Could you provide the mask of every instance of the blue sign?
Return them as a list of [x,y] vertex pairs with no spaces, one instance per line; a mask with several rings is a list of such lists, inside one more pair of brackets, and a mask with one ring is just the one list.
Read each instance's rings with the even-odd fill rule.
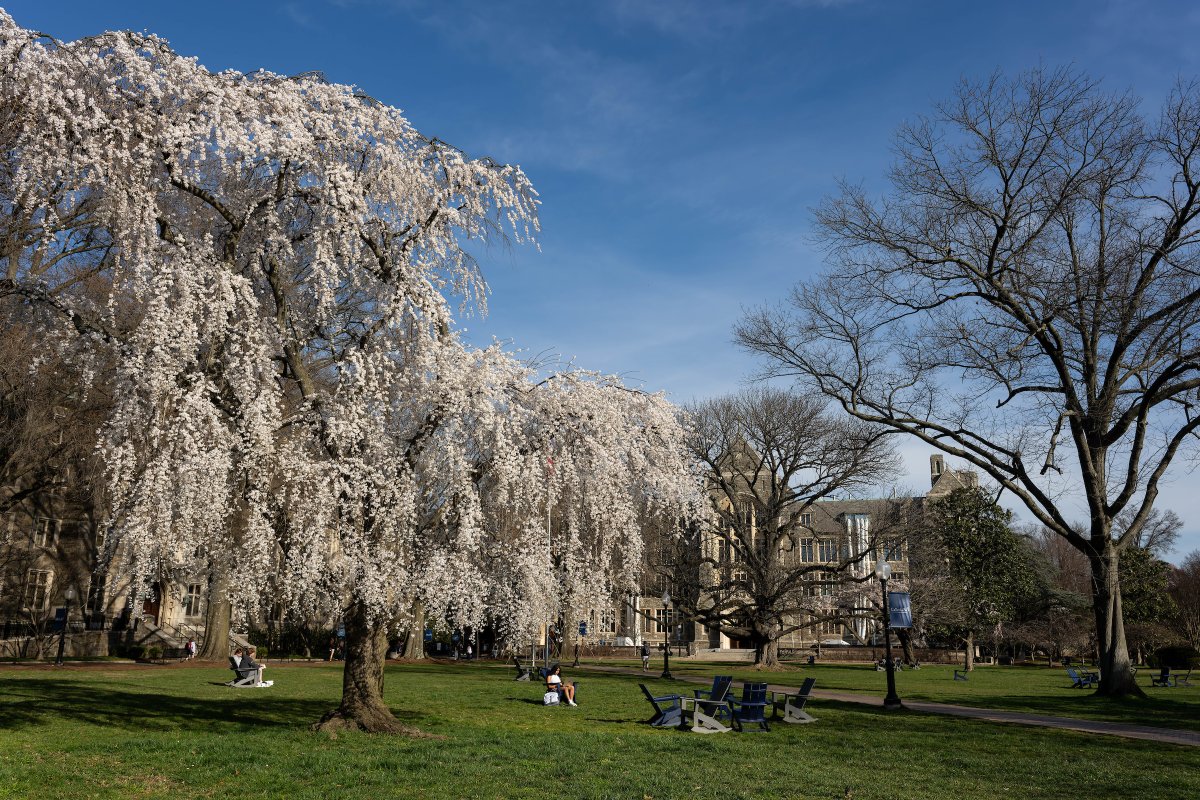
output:
[[344,623],[338,625],[337,630],[337,636],[340,640],[346,638],[345,626]]
[[908,592],[889,592],[888,597],[890,624],[890,628],[912,628],[912,617],[910,596]]
[[457,632],[452,635],[452,640],[453,642],[457,642],[460,640],[460,636]]
[[64,607],[58,607],[55,611],[54,621],[52,626],[52,630],[57,632],[63,630],[66,624],[67,616],[67,609]]
[[433,632],[429,629],[425,629],[423,635],[424,641],[428,642],[432,641],[433,637]]
[[587,621],[580,621],[578,627],[580,636],[587,636]]

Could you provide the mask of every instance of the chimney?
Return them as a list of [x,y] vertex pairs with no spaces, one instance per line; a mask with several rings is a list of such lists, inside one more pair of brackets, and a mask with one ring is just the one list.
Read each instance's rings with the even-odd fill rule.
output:
[[944,462],[942,454],[935,454],[930,457],[931,473],[931,487],[936,484],[938,479],[942,474],[944,470]]

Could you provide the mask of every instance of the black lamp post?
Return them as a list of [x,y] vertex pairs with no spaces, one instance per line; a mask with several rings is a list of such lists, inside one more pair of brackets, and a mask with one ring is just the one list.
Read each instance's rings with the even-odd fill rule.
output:
[[65,589],[64,596],[65,600],[63,624],[60,633],[60,637],[55,666],[62,666],[65,646],[65,636],[67,629],[69,618],[69,610],[71,601],[75,599],[76,593],[73,586],[69,586]]
[[883,703],[884,709],[894,709],[903,708],[902,703],[896,692],[895,684],[894,665],[891,647],[890,624],[890,611],[887,584],[891,576],[891,569],[886,560],[880,559],[875,566],[874,574],[880,581],[882,589],[883,628],[884,632],[887,685],[887,693]]
[[662,597],[663,605],[667,612],[667,635],[664,641],[663,647],[664,657],[664,669],[660,677],[663,679],[669,679],[673,680],[673,676],[670,672],[669,665],[669,656],[671,623],[670,618],[671,598],[668,590],[664,590]]

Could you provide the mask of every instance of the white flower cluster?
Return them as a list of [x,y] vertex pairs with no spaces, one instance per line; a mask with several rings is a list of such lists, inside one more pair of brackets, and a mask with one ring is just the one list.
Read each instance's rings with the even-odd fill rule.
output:
[[519,168],[473,158],[416,132],[398,111],[368,100],[351,87],[265,73],[209,72],[153,36],[117,32],[63,44],[22,29],[0,11],[0,133],[8,160],[2,185],[4,212],[16,221],[20,255],[9,255],[7,287],[62,312],[55,338],[89,354],[99,380],[109,380],[116,408],[102,434],[117,567],[138,579],[216,569],[227,575],[234,603],[246,609],[267,599],[303,612],[327,612],[357,601],[379,621],[396,619],[417,602],[456,625],[492,621],[517,634],[566,608],[600,604],[606,594],[630,585],[641,566],[641,522],[648,514],[678,518],[702,507],[675,411],[663,398],[630,391],[612,379],[572,370],[541,380],[500,348],[471,349],[455,333],[448,295],[481,302],[485,288],[465,244],[490,237],[529,242],[536,229],[536,194]]

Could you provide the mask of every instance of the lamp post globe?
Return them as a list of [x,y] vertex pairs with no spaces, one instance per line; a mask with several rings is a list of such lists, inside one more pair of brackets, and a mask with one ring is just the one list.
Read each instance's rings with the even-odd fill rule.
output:
[[896,692],[895,683],[894,664],[892,656],[890,626],[890,608],[887,587],[888,581],[891,577],[891,568],[885,559],[881,558],[875,565],[874,574],[880,580],[882,595],[882,610],[885,647],[885,664],[887,680],[887,693],[882,704],[885,709],[895,709],[902,708],[902,702]]
[[62,624],[60,631],[60,638],[55,665],[62,666],[63,662],[65,646],[65,636],[67,629],[69,617],[70,604],[76,598],[76,591],[73,585],[68,585],[64,592],[64,610]]
[[671,604],[671,597],[668,590],[664,590],[663,594],[661,598],[663,606],[667,613],[667,635],[663,642],[664,665],[664,669],[660,677],[663,679],[669,679],[673,680],[673,676],[670,672],[669,663],[669,641],[671,626],[670,614]]

